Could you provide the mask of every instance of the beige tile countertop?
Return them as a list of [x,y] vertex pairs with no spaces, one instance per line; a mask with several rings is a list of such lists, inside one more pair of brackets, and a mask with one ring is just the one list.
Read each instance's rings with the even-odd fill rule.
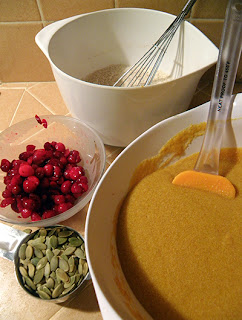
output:
[[[14,268],[14,263],[0,257],[0,320],[62,320],[66,319],[71,320],[95,320],[102,319],[95,293],[91,280],[87,287],[73,298],[61,304],[56,304],[44,301],[40,301],[27,295],[19,285],[15,277]],[[42,82],[40,83],[4,83],[0,85],[0,109],[1,113],[0,132],[11,125],[22,120],[39,115],[53,114],[70,115],[63,101],[55,82]],[[210,100],[212,81],[206,76],[201,79],[189,108],[197,106]],[[84,235],[85,221],[88,205],[84,209],[79,212],[73,217],[63,222],[62,224],[68,225]],[[106,168],[111,164],[116,157],[122,150],[122,148],[109,146],[105,146],[106,152]],[[237,83],[234,89],[234,93],[242,92],[242,83]]]

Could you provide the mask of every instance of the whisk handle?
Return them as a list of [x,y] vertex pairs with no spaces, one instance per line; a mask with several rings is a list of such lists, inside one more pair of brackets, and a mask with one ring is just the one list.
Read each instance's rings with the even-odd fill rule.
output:
[[185,15],[189,12],[197,0],[189,0],[185,5],[182,11],[184,14],[185,12]]

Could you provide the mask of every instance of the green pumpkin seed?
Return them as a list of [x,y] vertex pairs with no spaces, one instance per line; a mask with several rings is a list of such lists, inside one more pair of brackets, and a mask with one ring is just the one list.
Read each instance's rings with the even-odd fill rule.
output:
[[68,272],[69,270],[69,266],[68,262],[64,259],[63,259],[62,255],[59,259],[59,269],[60,267],[63,271]]
[[54,235],[53,234],[50,238],[50,243],[51,247],[56,248],[57,248],[58,244],[58,241],[56,236]]
[[32,256],[34,252],[33,247],[30,245],[28,245],[26,249],[26,253],[25,254],[27,259],[31,259]]
[[20,266],[19,267],[19,272],[22,276],[22,280],[27,290],[34,292],[39,295],[40,298],[45,299],[57,298],[70,292],[79,286],[88,272],[88,266],[86,261],[85,246],[82,238],[75,232],[62,227],[57,227],[53,228],[42,228],[29,240],[21,246],[18,253]]
[[32,232],[32,230],[28,228],[27,228],[22,231],[28,234],[31,234]]
[[86,261],[83,265],[83,269],[82,273],[84,277],[87,275],[88,271],[88,265]]
[[69,268],[69,272],[73,272],[74,270],[75,264],[75,260],[73,256],[71,256],[71,258],[70,256],[68,260]]
[[58,265],[58,257],[57,256],[53,256],[50,262],[51,271],[55,271],[57,269]]
[[61,250],[59,249],[53,249],[52,251],[55,256],[58,256],[59,255]]
[[56,279],[56,275],[55,271],[52,271],[50,275],[50,276],[52,279]]
[[51,271],[50,263],[48,261],[45,266],[44,274],[46,279],[48,279],[50,275]]
[[78,247],[82,245],[83,244],[83,240],[79,238],[75,237],[71,237],[70,239],[69,237],[69,244],[72,246]]
[[67,240],[67,238],[65,237],[60,237],[56,238],[58,239],[58,244],[60,245],[64,244]]
[[41,258],[35,257],[31,259],[31,263],[35,266],[37,266],[38,263],[40,259]]
[[37,270],[35,273],[33,281],[35,285],[36,284],[40,283],[43,278],[44,274],[44,268]]
[[68,237],[73,234],[73,231],[69,230],[62,230],[64,231],[60,231],[58,234],[58,237]]
[[61,282],[60,285],[59,283],[53,291],[52,294],[52,298],[55,298],[59,297],[62,292],[63,292],[64,288],[63,284]]
[[51,296],[51,292],[49,288],[45,285],[43,285],[41,290],[48,294],[50,296]]
[[43,268],[44,268],[47,263],[48,260],[46,256],[42,258],[41,258],[37,264],[36,269],[39,270]]
[[68,293],[72,290],[74,289],[72,288],[74,288],[76,284],[75,283],[73,284],[69,287],[63,290],[61,295],[63,296],[64,295]]
[[31,263],[29,263],[28,266],[28,274],[30,278],[33,278],[35,273],[35,266]]
[[38,294],[41,299],[50,300],[51,299],[51,295],[50,295],[43,291],[40,290],[36,292],[38,293]]
[[51,249],[46,249],[46,255],[49,262],[50,262],[52,258],[54,255]]
[[28,278],[28,274],[26,269],[22,266],[21,267],[20,265],[19,270],[22,276],[26,278],[27,276]]
[[39,231],[39,235],[45,237],[46,237],[47,233],[47,230],[43,228],[42,227]]
[[31,261],[29,259],[25,259],[25,260],[20,259],[20,263],[27,269],[28,263]]
[[36,290],[36,286],[32,280],[28,277],[25,278],[26,282],[26,283],[31,289]]
[[50,289],[54,288],[54,286],[55,282],[54,282],[53,278],[49,277],[46,283],[46,286]]
[[26,255],[26,250],[27,246],[26,243],[24,243],[20,246],[19,250],[18,255],[20,259],[25,260],[26,256],[25,253]]
[[40,249],[36,248],[34,248],[34,252],[35,256],[41,259],[43,257],[43,253]]
[[68,282],[70,278],[69,277],[66,272],[59,268],[57,268],[56,273],[57,279],[58,277],[61,281],[65,282]]
[[71,276],[69,279],[69,281],[64,283],[64,288],[69,288],[71,286],[73,286],[71,285],[77,281],[74,280],[76,280],[75,276]]
[[33,247],[39,249],[39,250],[43,250],[47,248],[46,244],[41,242],[37,243],[36,243],[32,245]]
[[85,259],[86,256],[84,251],[80,248],[77,248],[74,253],[79,259]]
[[69,247],[65,249],[63,253],[63,254],[69,256],[67,255],[72,255],[76,249],[76,247]]

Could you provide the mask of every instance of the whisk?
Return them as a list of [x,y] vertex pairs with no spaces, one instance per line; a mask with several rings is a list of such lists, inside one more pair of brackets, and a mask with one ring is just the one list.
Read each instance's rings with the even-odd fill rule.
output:
[[[161,36],[143,56],[132,66],[114,83],[113,87],[128,87],[139,86],[143,82],[142,86],[146,86],[151,84],[154,78],[168,47],[174,36],[177,30],[185,18],[185,17],[191,9],[197,0],[189,0],[184,7],[180,14],[176,17],[172,23]],[[143,79],[146,79],[144,83]]]

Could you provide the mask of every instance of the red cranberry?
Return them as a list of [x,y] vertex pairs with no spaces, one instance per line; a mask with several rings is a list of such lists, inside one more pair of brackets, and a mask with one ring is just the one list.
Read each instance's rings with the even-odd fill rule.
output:
[[60,167],[55,165],[54,167],[54,171],[53,176],[59,178],[63,175],[62,174]]
[[12,197],[12,193],[11,190],[5,189],[2,193],[3,198],[8,198]]
[[70,171],[69,176],[70,174],[70,178],[73,180],[76,180],[81,176],[83,172],[82,167],[73,167]]
[[88,180],[86,176],[82,176],[80,177],[75,181],[78,183],[83,183],[88,184]]
[[11,165],[10,161],[6,159],[2,159],[1,162],[1,170],[4,172],[8,172],[10,170],[11,166]]
[[63,155],[62,154],[60,151],[54,151],[53,154],[54,157],[59,158]]
[[30,181],[31,181],[37,186],[38,186],[40,182],[38,178],[35,176],[30,176],[26,179]]
[[56,150],[61,152],[65,152],[65,145],[63,143],[59,142],[60,143],[56,143],[55,148]]
[[44,177],[45,171],[44,173],[44,168],[42,167],[37,167],[35,170],[35,175],[38,179],[42,179]]
[[4,178],[4,184],[8,185],[9,184],[11,183],[12,177],[6,176]]
[[18,174],[18,169],[14,168],[12,169],[10,169],[7,174],[8,176],[12,177]]
[[70,202],[70,203],[74,204],[75,200],[75,197],[70,194],[67,194],[66,196],[65,194],[65,198],[66,202]]
[[39,165],[43,163],[45,161],[46,157],[46,153],[45,149],[39,149],[35,151],[33,155],[33,163],[35,163]]
[[30,151],[34,151],[36,147],[33,145],[27,145],[26,147],[26,151],[29,152]]
[[37,187],[36,183],[34,181],[26,179],[23,183],[23,190],[27,193],[31,193],[35,191]]
[[82,188],[84,193],[85,192],[88,190],[88,184],[84,183],[79,183],[79,184]]
[[12,163],[12,168],[14,168],[18,169],[23,162],[22,160],[13,160]]
[[42,217],[43,219],[47,219],[52,217],[55,216],[55,211],[53,210],[46,210],[45,212],[44,210]]
[[15,202],[15,198],[11,197],[7,197],[9,198],[4,198],[1,202],[0,207],[5,207],[14,203]]
[[49,177],[53,175],[54,169],[54,168],[52,164],[46,164],[43,168],[45,176],[48,176]]
[[38,213],[34,212],[31,214],[31,220],[33,221],[37,221],[41,220],[41,217]]
[[65,166],[68,162],[66,157],[65,156],[61,156],[59,160],[61,164]]
[[23,208],[29,209],[29,210],[33,211],[35,208],[35,204],[34,200],[26,197],[22,199],[22,204]]
[[42,121],[41,121],[43,126],[45,127],[43,128],[47,128],[48,125],[46,119],[42,119]]
[[65,202],[65,196],[63,195],[55,195],[54,197],[53,195],[54,201],[55,204],[60,204]]
[[34,175],[34,169],[28,164],[22,164],[19,168],[18,173],[19,171],[20,176],[25,177],[31,176]]
[[53,150],[54,149],[53,145],[49,142],[46,142],[44,145],[44,149],[47,150]]
[[72,184],[70,180],[65,181],[63,184],[62,182],[61,188],[61,192],[64,194],[70,193]]
[[16,195],[20,193],[21,193],[22,190],[20,186],[19,185],[15,185],[14,187],[13,185],[11,192],[12,190],[12,194]]
[[11,184],[14,186],[17,185],[21,185],[23,181],[23,178],[18,174],[14,176],[13,176],[11,180]]
[[42,123],[41,118],[37,115],[35,115],[36,122],[37,121],[40,125]]
[[25,208],[21,210],[21,214],[23,218],[27,218],[31,216],[32,212],[32,211],[26,208]]
[[74,183],[73,184],[71,188],[71,192],[74,194],[78,193],[82,193],[83,191],[82,186],[80,184]]
[[64,202],[66,203],[62,203],[58,205],[57,210],[58,214],[62,213],[68,210],[69,209],[73,206],[70,202]]

